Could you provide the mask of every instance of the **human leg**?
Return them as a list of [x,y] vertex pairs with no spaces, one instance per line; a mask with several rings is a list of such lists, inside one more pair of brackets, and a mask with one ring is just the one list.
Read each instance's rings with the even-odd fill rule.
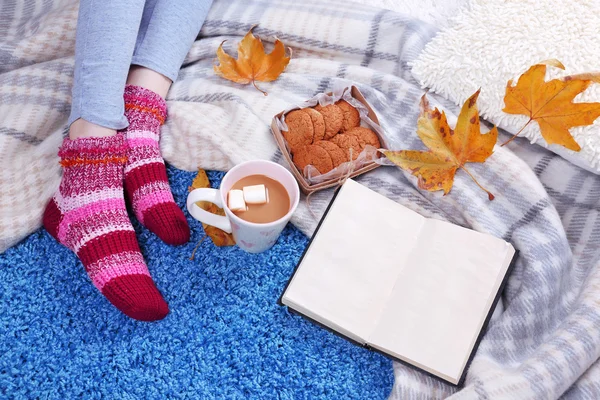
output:
[[[197,36],[205,20],[213,0],[185,0],[181,1],[159,0],[148,0],[149,4],[144,11],[143,20],[136,43],[132,60],[132,65],[145,67],[162,75],[172,81],[176,80],[180,68],[185,58]],[[141,86],[151,90],[156,91],[154,87],[146,87],[144,82],[129,82],[128,83]],[[163,99],[167,93],[158,93]]]
[[72,111],[69,119],[70,135],[64,140],[59,152],[63,173],[60,186],[46,208],[43,218],[43,223],[48,232],[77,255],[93,283],[115,307],[131,318],[148,321],[164,318],[170,310],[151,278],[141,253],[126,209],[123,188],[124,167],[127,159],[127,146],[125,134],[116,132],[129,124],[124,115],[123,92],[144,5],[144,0],[114,1],[81,0],[77,31]]
[[113,136],[101,138],[81,138],[73,140],[66,138],[59,152],[63,173],[60,187],[47,206],[43,218],[44,227],[52,236],[75,253],[82,263],[93,284],[113,305],[129,317],[140,320],[150,321],[164,318],[168,312],[168,306],[152,280],[139,248],[133,227],[126,210],[123,189],[123,177],[126,158],[126,144],[124,135],[119,133]]
[[129,126],[126,131],[129,148],[125,179],[126,194],[139,221],[167,243],[175,245],[186,243],[190,235],[188,224],[183,213],[174,201],[167,179],[166,169],[159,149],[160,128],[167,116],[167,106],[164,100],[171,84],[176,78],[180,67],[188,51],[200,30],[212,1],[189,1],[175,2],[163,0],[153,0],[146,6],[141,26],[125,91],[125,105]]
[[[70,138],[97,136],[109,136],[126,127],[128,123],[124,113],[123,93],[141,22],[145,0],[114,1],[84,0],[80,2],[77,26],[75,49],[75,59],[71,108],[68,124],[73,134]],[[89,133],[85,128],[91,128]]]

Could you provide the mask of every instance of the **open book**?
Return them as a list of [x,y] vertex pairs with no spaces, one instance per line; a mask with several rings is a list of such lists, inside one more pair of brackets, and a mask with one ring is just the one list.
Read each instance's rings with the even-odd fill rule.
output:
[[309,319],[355,342],[425,371],[454,385],[462,384],[468,363],[473,355],[497,301],[515,255],[514,247],[503,240],[449,223],[426,218],[350,179],[338,190],[280,299],[280,303]]

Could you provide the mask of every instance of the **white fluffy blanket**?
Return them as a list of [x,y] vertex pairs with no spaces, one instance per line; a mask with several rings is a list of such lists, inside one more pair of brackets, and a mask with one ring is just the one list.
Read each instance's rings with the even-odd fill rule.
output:
[[[574,74],[600,71],[600,35],[598,31],[600,24],[600,0],[577,0],[566,2],[557,2],[553,0],[469,0],[468,4],[427,46],[415,61],[412,71],[417,80],[425,86],[456,103],[463,103],[475,90],[482,89],[478,102],[483,118],[512,133],[517,133],[528,122],[528,116],[503,113],[506,83],[511,79],[515,80],[532,65],[547,59],[558,59],[566,66],[565,70],[549,67],[547,73],[548,79]],[[600,175],[600,117],[593,124],[569,129],[581,149],[578,153],[559,145],[548,145],[541,135],[538,124],[531,124],[524,129],[521,135],[532,142],[548,148],[575,164]],[[575,102],[600,102],[600,84],[594,84],[575,97]]]

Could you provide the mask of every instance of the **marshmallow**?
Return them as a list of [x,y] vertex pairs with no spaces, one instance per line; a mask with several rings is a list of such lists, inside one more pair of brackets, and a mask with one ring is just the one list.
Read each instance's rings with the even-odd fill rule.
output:
[[259,184],[261,185],[256,185],[243,187],[244,200],[248,204],[263,204],[268,202],[268,192],[263,184]]
[[228,198],[228,206],[230,210],[235,211],[247,211],[246,203],[244,200],[244,192],[241,190],[234,189],[229,191]]

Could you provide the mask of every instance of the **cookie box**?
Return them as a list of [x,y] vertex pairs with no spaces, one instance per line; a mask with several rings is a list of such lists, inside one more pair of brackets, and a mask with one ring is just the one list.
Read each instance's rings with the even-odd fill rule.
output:
[[[321,93],[299,105],[285,110],[274,116],[271,125],[271,130],[277,144],[304,194],[309,194],[316,191],[338,186],[344,179],[359,176],[382,165],[378,160],[384,157],[378,150],[388,148],[385,136],[374,111],[356,86],[351,86],[325,93]],[[313,110],[294,114],[293,111],[306,108],[319,109],[319,120],[313,118],[315,114]],[[343,111],[343,126],[339,133],[334,133],[338,125],[340,112]],[[286,118],[292,112],[290,128],[286,122]],[[343,150],[344,161],[340,160],[338,148]],[[340,107],[329,107],[326,111],[322,108],[337,103]],[[298,121],[298,114],[305,114],[309,116],[301,115],[303,121]],[[315,148],[317,147],[325,148],[328,152]],[[325,141],[337,144],[334,147]],[[310,124],[309,131],[303,129]],[[308,164],[302,169],[298,166]],[[318,168],[327,172],[322,174]],[[324,160],[321,153],[327,155]],[[354,138],[349,143],[350,135]],[[359,122],[356,121],[358,111]],[[317,137],[318,133],[325,136]],[[332,146],[336,152],[332,152]],[[310,138],[313,133],[314,138]]]

